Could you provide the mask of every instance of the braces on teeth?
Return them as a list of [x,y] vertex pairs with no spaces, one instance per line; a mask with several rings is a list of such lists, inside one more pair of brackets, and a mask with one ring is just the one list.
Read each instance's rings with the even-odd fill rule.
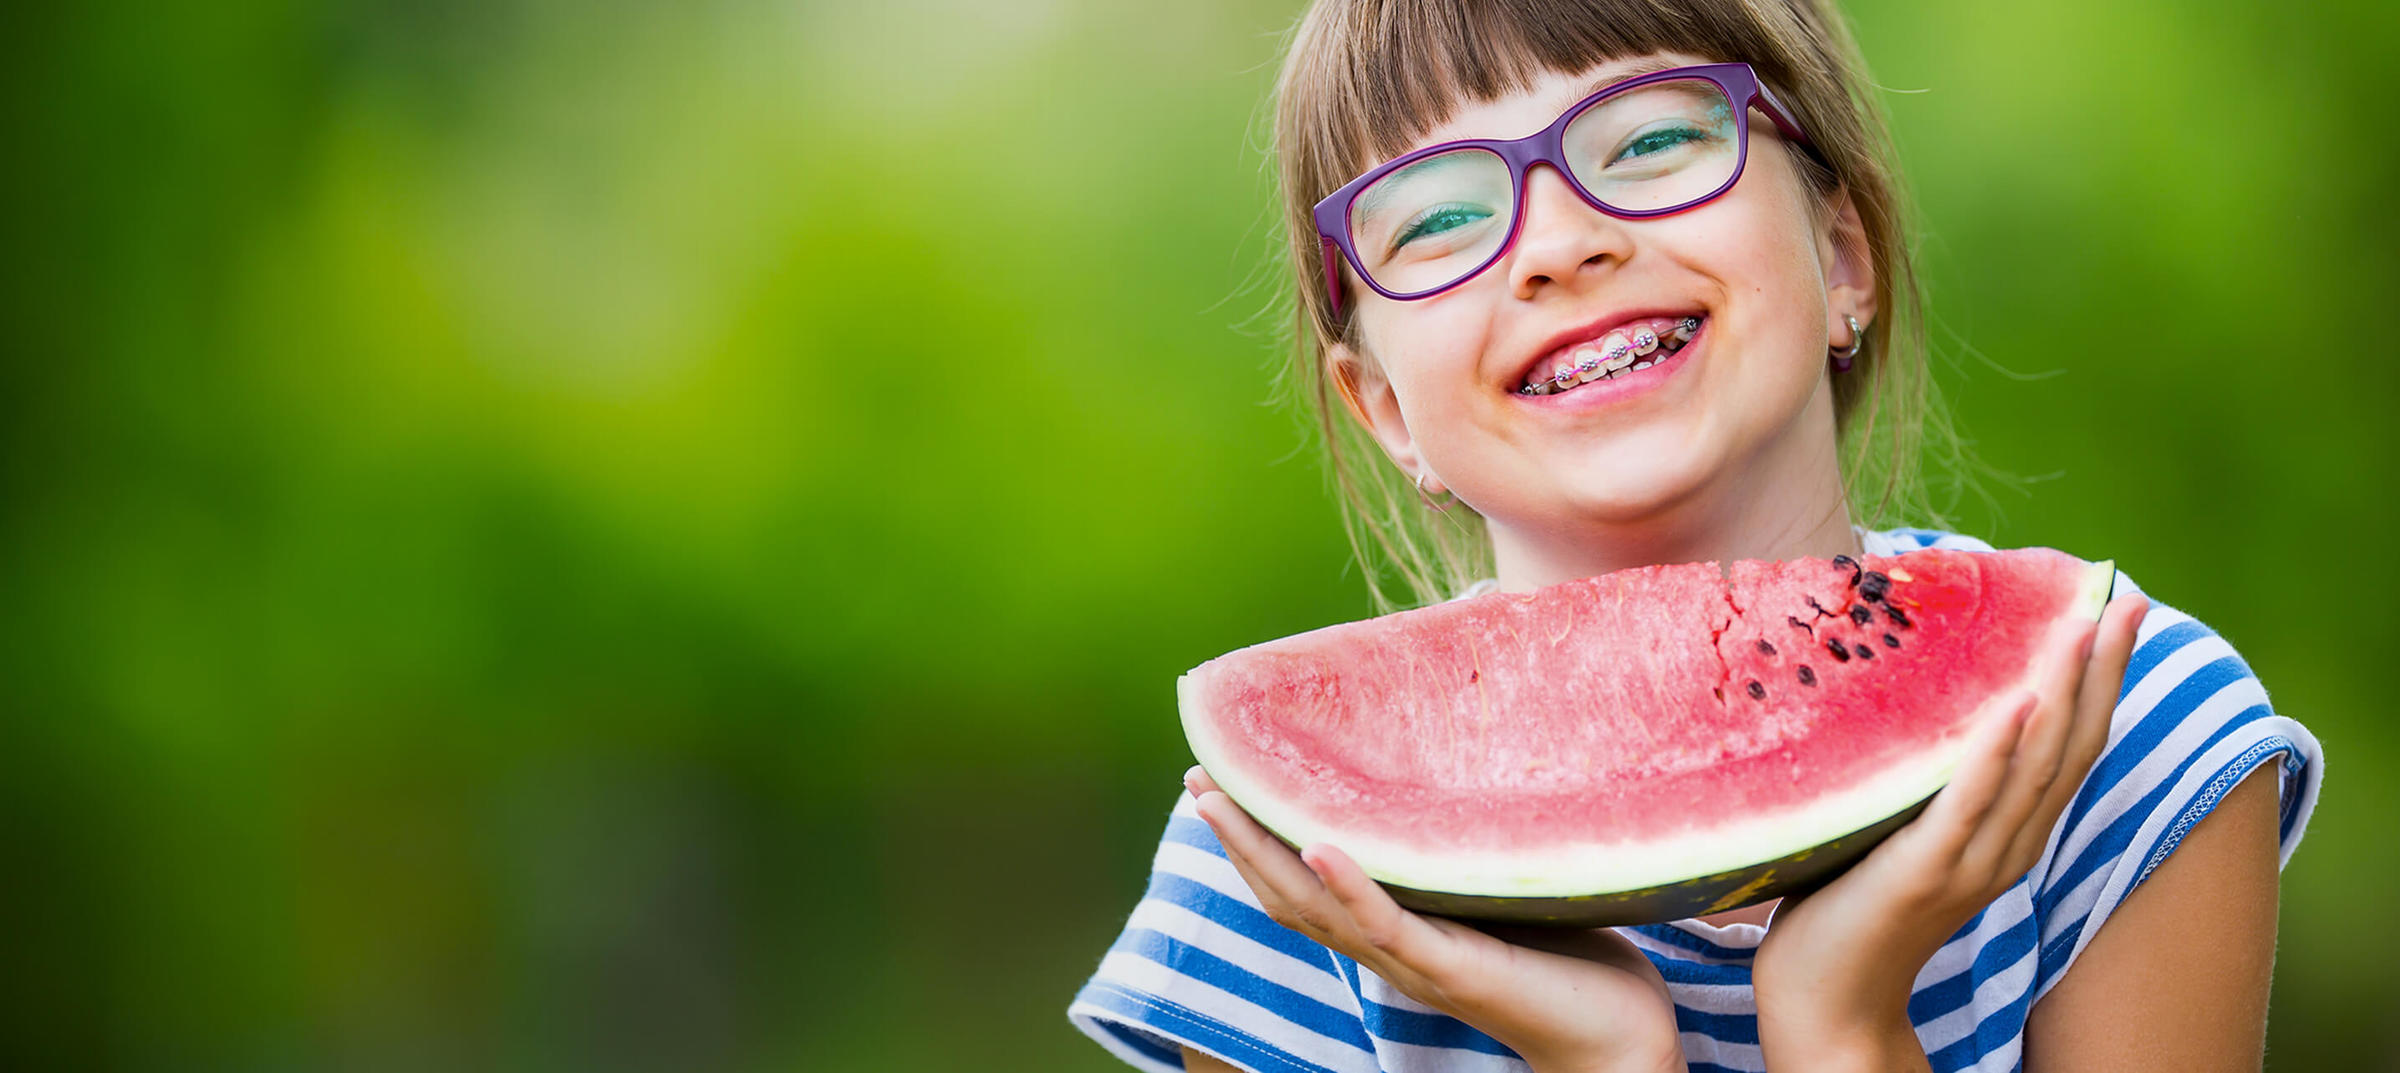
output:
[[1673,345],[1671,352],[1690,340],[1700,326],[1700,317],[1687,316],[1680,319],[1663,339],[1649,327],[1635,328],[1628,337],[1597,351],[1586,345],[1574,365],[1560,367],[1551,378],[1530,383],[1518,389],[1520,394],[1535,396],[1553,394],[1597,379],[1612,379],[1627,371],[1643,369],[1665,359],[1663,353],[1655,360],[1638,360],[1657,351],[1671,340]]

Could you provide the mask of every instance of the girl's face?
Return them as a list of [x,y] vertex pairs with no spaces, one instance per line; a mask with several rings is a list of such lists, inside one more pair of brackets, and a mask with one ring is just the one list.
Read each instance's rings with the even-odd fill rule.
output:
[[[1710,202],[1673,215],[1643,220],[1613,218],[1584,202],[1552,168],[1537,165],[1528,176],[1520,230],[1512,249],[1478,276],[1430,299],[1394,302],[1351,280],[1363,353],[1336,346],[1328,358],[1376,436],[1403,470],[1453,492],[1488,521],[1507,587],[1588,573],[1593,542],[1722,554],[1710,533],[1741,529],[1786,542],[1838,515],[1846,541],[1826,348],[1851,339],[1843,314],[1871,321],[1874,283],[1857,217],[1845,196],[1821,212],[1772,123],[1752,113],[1748,159],[1737,185]],[[1574,74],[1547,74],[1526,92],[1464,107],[1419,142],[1518,137],[1542,129],[1574,103],[1649,57],[1635,57]],[[1688,344],[1651,366],[1549,395],[1521,390],[1596,347],[1689,317],[1700,321]],[[1663,59],[1696,65],[1705,59],[1669,54]]]

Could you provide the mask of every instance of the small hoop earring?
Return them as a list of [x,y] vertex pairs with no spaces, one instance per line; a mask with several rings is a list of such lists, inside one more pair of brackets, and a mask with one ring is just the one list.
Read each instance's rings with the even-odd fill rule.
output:
[[1446,512],[1456,497],[1445,489],[1442,499],[1437,500],[1426,491],[1426,473],[1420,472],[1416,477],[1414,483],[1417,492],[1426,506],[1434,510]]
[[1861,352],[1864,343],[1863,328],[1855,317],[1845,314],[1843,318],[1853,334],[1853,342],[1846,347],[1829,348],[1828,352],[1836,373],[1845,373],[1851,370],[1854,358]]

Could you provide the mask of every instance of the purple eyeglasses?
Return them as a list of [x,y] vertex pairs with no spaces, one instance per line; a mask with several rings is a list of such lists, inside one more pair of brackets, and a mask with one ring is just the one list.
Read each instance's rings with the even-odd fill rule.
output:
[[1377,293],[1395,300],[1425,299],[1472,279],[1504,255],[1520,232],[1527,175],[1536,163],[1550,164],[1592,206],[1617,218],[1642,219],[1672,214],[1706,203],[1736,185],[1746,160],[1749,107],[1756,105],[1786,138],[1814,150],[1806,135],[1746,62],[1669,68],[1622,81],[1575,103],[1544,131],[1516,140],[1458,140],[1413,151],[1364,173],[1318,203],[1314,211],[1334,313],[1341,310],[1342,292],[1337,251]]

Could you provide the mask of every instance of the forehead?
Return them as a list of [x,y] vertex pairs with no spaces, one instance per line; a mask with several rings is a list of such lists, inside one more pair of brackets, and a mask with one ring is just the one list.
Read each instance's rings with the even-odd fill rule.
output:
[[1707,58],[1682,52],[1665,51],[1636,56],[1606,60],[1577,71],[1542,70],[1524,87],[1491,99],[1461,102],[1443,119],[1393,157],[1431,145],[1467,139],[1512,139],[1527,136],[1546,128],[1575,103],[1615,83],[1666,69],[1717,62]]

